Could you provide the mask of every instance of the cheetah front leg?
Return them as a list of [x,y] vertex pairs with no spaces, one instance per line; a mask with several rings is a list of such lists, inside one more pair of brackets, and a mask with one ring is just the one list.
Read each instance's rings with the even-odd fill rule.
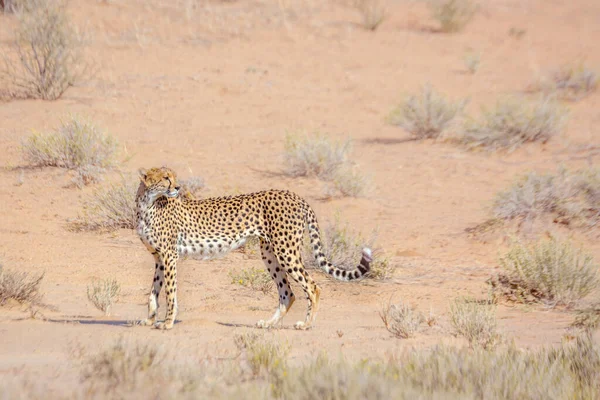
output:
[[289,310],[294,302],[295,298],[288,281],[286,278],[286,273],[281,267],[277,259],[273,253],[270,245],[261,239],[261,252],[262,258],[269,273],[273,279],[278,290],[279,296],[279,305],[272,318],[266,321],[264,319],[257,322],[256,326],[260,328],[269,328],[277,325],[283,318]]
[[173,328],[178,309],[177,302],[177,277],[176,266],[178,259],[177,251],[169,251],[160,256],[164,266],[164,278],[167,301],[167,308],[166,317],[164,322],[158,322],[154,324],[155,328],[165,330],[169,330]]
[[160,259],[157,253],[153,253],[155,261],[155,270],[153,282],[150,294],[148,300],[148,318],[141,321],[140,322],[141,325],[150,326],[155,324],[159,306],[158,302],[158,298],[162,288],[164,280],[164,265]]

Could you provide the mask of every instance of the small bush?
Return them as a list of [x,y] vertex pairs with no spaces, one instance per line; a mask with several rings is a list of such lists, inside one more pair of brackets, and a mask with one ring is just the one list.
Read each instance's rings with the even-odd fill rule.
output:
[[484,304],[471,299],[457,298],[451,306],[450,313],[451,322],[456,334],[465,337],[468,341],[471,347],[479,346],[485,349],[490,349],[498,343],[500,336],[496,330],[497,326],[496,317],[496,306],[489,304]]
[[249,287],[254,290],[263,292],[265,294],[271,292],[274,286],[274,282],[269,273],[265,270],[252,267],[249,269],[242,269],[238,274],[232,273],[229,274],[233,284],[238,284],[242,286]]
[[469,148],[483,148],[489,150],[496,150],[503,149],[512,151],[528,142],[540,142],[544,143],[561,132],[566,118],[566,111],[556,103],[548,99],[544,99],[534,103],[526,103],[512,100],[499,102],[493,110],[484,112],[482,118],[467,125],[460,140]]
[[[575,249],[569,242],[560,242],[553,238],[539,241],[531,246],[526,246],[518,241],[500,259],[500,263],[511,285],[513,295],[510,299],[521,302],[542,302],[551,307],[558,305],[571,306],[598,286],[598,265],[594,263],[592,256],[579,249]],[[496,293],[507,285],[496,285]]]
[[481,62],[481,54],[477,52],[469,52],[465,54],[464,61],[465,66],[467,70],[470,74],[475,74],[478,70],[480,66]]
[[532,172],[519,179],[506,190],[499,193],[494,200],[493,211],[493,216],[498,219],[505,220],[532,220],[544,216],[552,216],[554,221],[569,225],[594,227],[600,218],[600,169],[591,168],[573,172],[561,168],[557,174],[540,174]]
[[354,0],[354,7],[361,13],[363,20],[363,28],[373,31],[377,29],[379,25],[383,22],[387,15],[387,0]]
[[408,96],[406,100],[396,109],[392,113],[389,119],[392,124],[400,126],[417,139],[437,138],[450,126],[452,122],[462,111],[466,103],[465,101],[454,103],[448,100],[443,96],[434,91],[430,85],[425,85],[418,94]]
[[120,292],[120,286],[115,279],[106,279],[102,281],[95,282],[90,286],[87,287],[87,296],[89,301],[98,309],[102,311],[108,316],[110,313],[110,309],[115,302]]
[[409,338],[415,336],[421,325],[425,320],[424,316],[418,311],[406,304],[401,302],[397,304],[393,304],[389,303],[383,306],[379,314],[387,330],[399,338]]
[[186,179],[182,179],[178,181],[181,186],[182,192],[186,195],[191,195],[191,197],[197,197],[206,186],[203,178],[197,176],[193,176]]
[[284,345],[268,341],[257,335],[252,333],[250,334],[235,335],[234,341],[239,350],[246,352],[246,356],[254,375],[258,376],[264,373],[272,374],[278,370],[283,370],[287,364],[287,358],[290,350],[289,346]]
[[100,175],[108,168],[114,166],[117,149],[117,143],[115,139],[98,129],[91,121],[83,119],[77,116],[72,116],[66,121],[62,121],[60,127],[53,132],[48,134],[35,133],[25,139],[22,145],[23,156],[30,165],[39,167],[52,166],[75,170],[77,174],[75,184],[82,185],[96,182],[100,179]]
[[350,141],[336,142],[332,142],[325,135],[303,136],[288,134],[285,140],[285,150],[284,154],[285,170],[286,174],[293,177],[306,176],[314,176],[326,180],[330,180],[338,169],[342,166],[348,163],[348,156],[351,148]]
[[16,10],[19,25],[15,33],[14,55],[5,57],[5,68],[2,74],[18,92],[17,97],[36,98],[47,100],[54,100],[58,98],[83,75],[85,68],[81,51],[82,42],[67,15],[64,2],[51,0],[27,0],[18,2],[18,6],[11,5],[12,10]]
[[532,88],[535,90],[544,92],[548,95],[555,95],[565,100],[576,101],[581,99],[587,96],[596,90],[598,85],[598,76],[596,72],[581,64],[573,66],[565,66],[553,72],[548,76],[541,79],[539,83]]
[[288,134],[286,137],[284,154],[285,174],[292,177],[309,176],[315,176],[327,182],[325,190],[325,197],[345,196],[356,197],[363,195],[366,189],[366,180],[358,170],[357,166],[349,159],[350,141],[338,142],[331,141],[324,135],[302,136]]
[[329,198],[340,197],[360,197],[365,194],[367,186],[366,178],[355,168],[349,166],[338,168],[337,170],[333,175],[325,190],[325,196]]
[[437,20],[440,25],[441,31],[446,32],[456,32],[461,30],[468,24],[478,10],[474,2],[470,0],[429,0],[430,7],[433,17]]
[[[374,231],[368,239],[359,233],[351,229],[349,225],[341,223],[339,215],[336,215],[334,222],[326,225],[322,232],[322,244],[324,253],[327,259],[334,265],[343,269],[350,270],[355,269],[362,256],[362,250],[365,248],[374,249],[373,260],[371,264],[371,270],[366,278],[380,280],[390,279],[393,274],[394,269],[388,259],[376,245],[376,234]],[[302,259],[306,267],[320,269],[314,258],[313,251],[309,244],[309,240],[305,240],[306,245],[304,249]]]
[[37,276],[30,276],[30,274],[26,272],[5,271],[0,263],[0,306],[11,300],[18,301],[16,302],[34,305],[41,303],[42,295],[40,292],[40,286],[42,279],[43,281],[44,274]]
[[75,230],[113,230],[121,228],[130,229],[134,229],[136,225],[136,208],[135,201],[138,184],[136,181],[122,179],[117,182],[104,185],[96,191],[83,202],[83,211],[79,218],[71,223],[71,228]]
[[124,389],[132,390],[137,386],[136,381],[143,379],[144,375],[157,375],[163,372],[163,367],[161,369],[159,353],[157,349],[149,345],[135,345],[129,344],[121,340],[105,350],[86,359],[82,373],[82,381],[98,390],[102,388],[110,392],[119,389]]

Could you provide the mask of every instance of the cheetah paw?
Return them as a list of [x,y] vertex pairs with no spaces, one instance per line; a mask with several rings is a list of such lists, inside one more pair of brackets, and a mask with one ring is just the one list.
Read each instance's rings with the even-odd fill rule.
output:
[[154,324],[154,328],[156,329],[163,330],[169,330],[173,328],[173,324],[169,324],[164,322],[158,322]]
[[271,327],[270,323],[269,325],[265,320],[260,320],[256,323],[256,327],[259,328],[263,329],[267,329]]
[[145,319],[138,321],[137,325],[144,326],[151,326],[155,325],[155,323],[154,319]]
[[302,321],[298,321],[294,326],[295,329],[300,330],[306,330],[310,329],[310,326],[306,324],[306,323]]

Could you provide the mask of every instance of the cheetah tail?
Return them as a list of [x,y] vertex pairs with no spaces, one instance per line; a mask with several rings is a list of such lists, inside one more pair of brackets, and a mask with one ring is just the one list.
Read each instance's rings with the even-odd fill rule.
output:
[[320,235],[320,233],[314,212],[309,212],[308,218],[307,218],[309,234],[311,242],[311,246],[315,260],[318,266],[322,268],[326,273],[339,280],[346,281],[356,280],[365,277],[370,271],[373,258],[371,249],[367,248],[363,248],[362,253],[362,257],[357,267],[350,270],[342,269],[330,263],[324,255]]

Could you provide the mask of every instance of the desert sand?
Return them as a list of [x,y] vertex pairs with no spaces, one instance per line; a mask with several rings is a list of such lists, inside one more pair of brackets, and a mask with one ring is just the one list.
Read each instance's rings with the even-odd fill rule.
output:
[[[278,303],[275,291],[268,295],[231,283],[230,272],[263,265],[258,253],[237,251],[217,261],[186,261],[179,264],[179,316],[175,329],[166,332],[127,324],[145,317],[154,261],[132,230],[99,233],[69,231],[68,222],[81,214],[81,202],[104,182],[79,189],[71,186],[72,173],[58,168],[28,168],[20,149],[21,140],[33,131],[51,131],[70,113],[86,115],[120,142],[120,166],[105,176],[105,183],[136,174],[137,168],[167,165],[183,177],[202,176],[208,186],[201,194],[208,197],[277,188],[292,190],[307,199],[324,225],[338,213],[356,230],[366,235],[377,229],[377,242],[396,269],[390,281],[336,282],[316,270],[310,273],[322,287],[321,306],[314,329],[295,332],[292,324],[305,316],[305,300],[301,295],[280,329],[267,333],[291,344],[291,357],[299,361],[323,351],[352,358],[382,355],[407,347],[466,342],[452,335],[447,316],[451,301],[458,296],[487,297],[486,279],[499,271],[498,254],[508,246],[503,234],[479,240],[465,231],[488,219],[495,194],[528,171],[555,171],[560,164],[573,169],[595,164],[600,156],[589,147],[600,142],[600,96],[597,92],[578,102],[568,102],[569,120],[563,133],[544,144],[529,144],[512,153],[471,152],[443,141],[417,141],[385,119],[401,99],[427,83],[454,99],[469,98],[467,112],[475,116],[504,96],[522,95],[529,84],[551,68],[578,61],[600,67],[600,3],[596,1],[497,0],[486,2],[462,33],[441,34],[423,2],[392,1],[388,17],[374,33],[361,28],[361,16],[354,8],[330,1],[121,1],[71,0],[68,8],[77,27],[89,37],[86,53],[96,72],[55,101],[17,100],[0,103],[0,261],[6,269],[46,274],[41,287],[48,307],[34,318],[20,305],[0,308],[0,380],[27,373],[42,382],[74,382],[71,360],[77,347],[92,352],[121,338],[177,347],[197,356],[225,357],[235,355],[234,334],[254,330],[254,322],[270,316]],[[336,140],[352,139],[352,159],[370,179],[366,197],[322,199],[323,182],[312,178],[292,178],[281,175],[285,132],[321,132]],[[559,343],[574,316],[570,310],[503,304],[498,306],[499,329],[523,348]],[[438,317],[438,325],[410,339],[396,339],[384,327],[377,312],[390,299],[408,302],[427,315],[432,310]],[[115,277],[123,292],[108,318],[88,302],[85,289],[93,280]],[[598,232],[555,227],[600,259]],[[9,44],[16,23],[13,16],[0,14],[0,51]],[[481,66],[475,74],[467,73],[463,59],[469,50],[481,53]],[[523,31],[522,36],[510,35],[511,29]]]

